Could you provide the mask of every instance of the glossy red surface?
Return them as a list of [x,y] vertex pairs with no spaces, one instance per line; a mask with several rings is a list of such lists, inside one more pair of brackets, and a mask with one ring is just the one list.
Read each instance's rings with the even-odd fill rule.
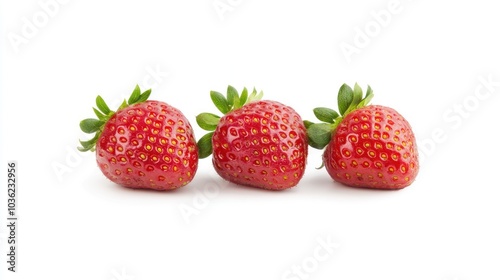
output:
[[409,124],[400,114],[393,109],[383,106],[372,105],[350,112],[338,126],[332,138],[323,155],[323,161],[328,172],[335,181],[351,186],[360,187],[386,189],[399,189],[408,186],[414,181],[419,169],[418,154],[415,137]]
[[134,188],[144,188],[158,190],[174,189],[185,185],[192,180],[196,172],[198,164],[198,151],[192,127],[183,114],[175,108],[165,103],[157,101],[148,101],[130,106],[115,113],[106,124],[96,146],[96,154],[97,162],[104,175],[112,181],[123,186]]
[[307,142],[306,131],[301,118],[293,109],[280,103],[272,101],[259,101],[251,103],[229,113],[221,119],[212,138],[213,150],[213,164],[218,174],[225,179],[238,184],[274,190],[280,190],[296,186],[304,174],[308,147]]

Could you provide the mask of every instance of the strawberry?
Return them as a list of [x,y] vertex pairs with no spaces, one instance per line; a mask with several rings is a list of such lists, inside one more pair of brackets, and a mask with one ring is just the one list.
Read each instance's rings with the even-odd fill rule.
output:
[[81,141],[80,151],[95,151],[98,165],[105,176],[112,181],[120,185],[131,188],[161,190],[170,190],[184,186],[192,180],[196,172],[198,163],[198,151],[192,127],[183,114],[177,109],[163,102],[148,100],[151,90],[142,93],[137,85],[128,101],[125,100],[116,112],[111,111],[102,98],[98,96],[96,100],[97,109],[93,109],[98,119],[85,119],[79,124],[84,133],[95,133],[94,137],[87,141]]
[[226,97],[220,93],[214,91],[210,93],[212,101],[224,116],[220,117],[210,113],[203,113],[197,116],[196,120],[200,127],[211,132],[201,138],[198,142],[201,158],[207,157],[213,153],[212,161],[216,172],[223,178],[233,183],[271,190],[283,190],[297,185],[304,174],[308,149],[306,130],[301,118],[292,108],[275,101],[261,100],[263,93],[256,94],[255,88],[249,96],[246,87],[240,96],[235,88],[228,86]]
[[356,83],[354,90],[345,84],[339,89],[338,104],[340,114],[333,110],[322,107],[314,109],[315,116],[324,123],[316,123],[316,124],[306,121],[309,142],[312,147],[320,149],[326,147],[323,156],[323,163],[331,177],[336,181],[349,186],[379,189],[399,189],[409,186],[415,179],[419,170],[418,153],[415,137],[408,121],[394,109],[387,107],[375,105],[368,105],[374,94],[369,86],[364,99],[361,88]]

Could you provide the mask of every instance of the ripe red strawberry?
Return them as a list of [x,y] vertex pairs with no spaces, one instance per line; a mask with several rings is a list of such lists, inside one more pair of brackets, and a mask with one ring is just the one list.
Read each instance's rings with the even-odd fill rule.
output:
[[234,88],[229,85],[226,98],[220,93],[212,91],[211,97],[217,108],[224,114],[222,118],[216,115],[208,113],[203,113],[197,116],[197,121],[201,128],[212,131],[199,140],[200,158],[206,157],[213,153],[213,164],[216,171],[222,178],[237,184],[272,190],[283,190],[297,185],[304,173],[305,169],[308,145],[305,127],[301,118],[293,109],[275,101],[259,101],[263,94],[253,91],[249,96],[246,87],[240,95]]
[[147,101],[151,91],[150,89],[142,93],[137,85],[128,101],[124,101],[117,112],[112,112],[99,95],[96,100],[97,109],[93,109],[99,119],[85,119],[80,124],[81,129],[86,133],[96,133],[92,139],[87,141],[81,141],[80,151],[95,150],[98,166],[106,177],[112,181],[125,187],[158,190],[169,190],[181,187],[189,183],[196,173],[198,161],[198,151],[192,127],[183,114],[177,109],[163,102],[157,101]]
[[373,96],[370,86],[363,100],[361,88],[356,84],[353,90],[345,84],[340,89],[338,99],[340,115],[331,109],[321,107],[314,110],[315,115],[324,123],[314,124],[307,122],[309,140],[311,146],[321,149],[327,146],[323,154],[323,162],[330,176],[336,181],[349,186],[382,189],[400,189],[410,185],[414,181],[419,169],[418,154],[415,137],[409,123],[394,109],[382,106],[367,105]]

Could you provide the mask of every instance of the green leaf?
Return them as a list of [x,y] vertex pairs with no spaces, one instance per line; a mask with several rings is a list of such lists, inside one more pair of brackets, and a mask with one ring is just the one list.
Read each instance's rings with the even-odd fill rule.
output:
[[261,100],[264,94],[262,90],[256,95],[256,96],[254,100],[254,101]]
[[247,101],[247,103],[250,103],[254,101],[257,94],[257,92],[255,88],[254,87],[252,91],[249,95]]
[[317,149],[323,149],[330,142],[332,134],[332,126],[331,124],[323,123],[318,123],[316,124],[312,124],[308,127],[307,132],[308,137],[310,146]]
[[246,104],[246,103],[248,96],[248,91],[246,87],[245,87],[242,92],[240,98],[240,107]]
[[108,106],[100,95],[98,95],[96,99],[96,104],[99,109],[103,113],[106,115],[108,115],[111,111]]
[[136,103],[139,98],[141,94],[140,88],[137,84],[133,91],[131,95],[128,100],[128,104],[132,104]]
[[95,113],[99,120],[104,120],[106,117],[106,115],[105,115],[97,109],[95,108],[93,108],[94,113]]
[[86,147],[77,147],[77,149],[81,152],[85,152],[93,149],[95,147],[93,146],[90,146]]
[[370,86],[368,86],[367,91],[365,96],[358,105],[357,108],[361,108],[367,106],[374,96],[373,91]]
[[149,99],[151,93],[151,89],[149,89],[147,90],[142,93],[134,104],[143,102],[147,100],[148,100],[148,97]]
[[215,91],[211,91],[210,94],[212,100],[214,104],[221,113],[225,114],[229,112],[230,110],[228,102],[226,98],[220,93]]
[[212,154],[212,137],[214,133],[215,132],[209,132],[201,138],[199,140],[197,144],[198,145],[199,153],[199,157],[200,159],[205,158]]
[[373,91],[371,87],[368,85],[367,90],[365,97],[366,100],[366,97],[370,96],[368,95],[373,95]]
[[227,100],[231,111],[231,109],[234,109],[242,107],[240,105],[239,95],[236,89],[233,87],[229,85],[227,89]]
[[124,99],[122,103],[119,107],[118,110],[120,110],[127,107],[128,105],[127,101]]
[[313,122],[306,120],[304,120],[303,123],[306,128],[306,129],[310,127],[310,126],[314,124]]
[[353,94],[353,99],[350,105],[344,114],[344,115],[347,114],[357,108],[363,97],[363,93],[361,87],[356,83],[354,87]]
[[336,118],[339,117],[339,114],[335,111],[329,108],[322,107],[318,107],[318,108],[313,109],[313,111],[318,120],[329,123],[333,123]]
[[88,133],[93,133],[98,131],[105,123],[106,122],[96,119],[89,119],[91,118],[83,120],[80,123],[80,127],[83,132]]
[[351,104],[353,99],[353,90],[347,84],[343,84],[339,90],[338,97],[338,108],[341,115],[345,115],[344,114]]
[[352,104],[356,105],[361,101],[363,97],[363,93],[361,87],[356,83],[354,87],[353,94],[353,100]]
[[94,137],[92,139],[84,141],[80,140],[79,141],[82,146],[83,150],[84,148],[86,152],[87,151],[94,147],[100,135],[97,132]]
[[261,100],[263,96],[263,91],[257,93],[256,89],[254,88],[252,92],[249,96],[246,103],[248,104],[249,103],[256,101]]
[[90,145],[95,145],[95,144],[97,140],[99,135],[96,134],[92,139],[84,141],[80,140],[79,139],[80,144],[84,147],[86,147]]
[[202,113],[197,116],[196,117],[196,121],[201,128],[208,131],[213,131],[216,129],[218,122],[219,124],[220,117],[214,114],[208,113]]

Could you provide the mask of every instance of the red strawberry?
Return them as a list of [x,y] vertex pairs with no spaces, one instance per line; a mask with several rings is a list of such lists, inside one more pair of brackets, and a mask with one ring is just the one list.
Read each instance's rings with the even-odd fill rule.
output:
[[198,161],[198,152],[192,127],[183,114],[177,109],[163,102],[157,101],[147,101],[151,91],[150,89],[142,93],[137,85],[128,101],[124,101],[117,112],[112,112],[99,95],[96,100],[97,109],[93,109],[99,119],[85,119],[80,124],[81,129],[86,133],[96,133],[92,139],[87,141],[81,141],[80,151],[95,150],[98,165],[104,175],[112,181],[125,187],[160,190],[169,190],[181,187],[189,183],[196,173]]
[[222,118],[216,115],[208,113],[203,113],[197,116],[197,121],[201,128],[212,131],[199,140],[200,158],[206,157],[213,153],[213,164],[216,171],[222,178],[237,184],[272,190],[283,190],[297,185],[304,174],[308,147],[306,130],[300,116],[291,108],[275,101],[259,101],[263,93],[258,94],[255,90],[248,96],[246,87],[240,95],[234,88],[229,85],[226,98],[220,93],[212,91],[210,96],[218,109],[224,114]]
[[338,100],[341,116],[336,112],[327,108],[316,108],[314,112],[318,119],[327,123],[314,124],[307,122],[310,145],[320,149],[327,145],[323,155],[323,162],[330,176],[336,181],[349,186],[382,189],[400,189],[410,185],[414,181],[419,169],[418,154],[415,137],[409,123],[394,109],[382,106],[367,105],[373,96],[372,90],[369,86],[364,100],[361,88],[356,84],[353,90],[345,84],[340,88]]

